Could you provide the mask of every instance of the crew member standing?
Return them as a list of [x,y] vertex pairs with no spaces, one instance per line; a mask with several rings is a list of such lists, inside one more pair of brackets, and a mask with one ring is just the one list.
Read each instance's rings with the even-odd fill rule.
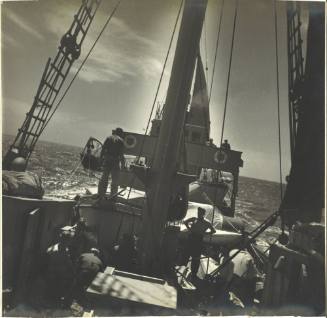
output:
[[223,145],[222,143],[221,148],[227,150],[231,150],[231,148],[230,144],[229,144],[227,139],[225,139]]
[[101,159],[103,163],[103,173],[98,185],[98,193],[100,201],[104,197],[108,186],[108,180],[111,173],[111,196],[118,192],[118,181],[120,168],[119,163],[123,166],[125,165],[125,160],[123,151],[124,149],[124,139],[123,141],[124,133],[121,128],[116,128],[116,130],[113,130],[112,135],[106,139],[103,145],[101,153]]
[[[191,268],[192,276],[195,277],[198,271],[200,263],[200,258],[203,247],[203,239],[205,234],[212,234],[216,232],[216,231],[210,223],[204,219],[205,209],[198,207],[198,218],[194,217],[188,219],[184,221],[184,223],[190,232],[188,239],[186,250],[188,259],[191,255],[192,259],[191,264]],[[206,232],[209,228],[210,232]]]

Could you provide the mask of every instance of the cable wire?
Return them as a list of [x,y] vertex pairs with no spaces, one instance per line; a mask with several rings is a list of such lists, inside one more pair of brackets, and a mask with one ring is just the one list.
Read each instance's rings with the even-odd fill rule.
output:
[[214,75],[215,71],[216,63],[218,48],[220,36],[221,27],[222,17],[223,10],[224,4],[224,0],[222,2],[222,4],[220,14],[220,16],[218,26],[218,31],[216,43],[215,55],[214,59],[213,68],[213,72],[211,80],[209,95],[209,97],[208,102],[210,106],[210,104],[212,92],[213,83],[214,79]]
[[278,48],[278,44],[277,23],[277,10],[276,5],[277,1],[273,0],[274,4],[274,14],[275,40],[275,44],[276,64],[276,79],[277,89],[276,87],[277,93],[277,106],[278,126],[278,138],[279,158],[279,165],[280,185],[280,192],[281,202],[283,198],[283,194],[282,173],[282,163],[281,142],[281,133],[280,112],[280,99],[279,78],[279,69]]
[[234,42],[235,34],[236,22],[237,16],[238,0],[236,0],[235,10],[234,15],[233,29],[232,38],[231,48],[230,55],[229,67],[228,71],[227,86],[225,97],[225,101],[223,117],[222,128],[220,144],[221,147],[222,143],[224,132],[225,123],[227,106],[228,96],[229,90],[229,86],[231,69],[233,53]]
[[[164,73],[167,63],[171,48],[172,44],[175,34],[180,15],[182,7],[183,7],[184,0],[181,0],[180,6],[177,15],[175,23],[173,29],[172,36],[171,36],[168,48],[163,67],[158,84],[153,103],[151,109],[146,128],[144,133],[143,138],[141,145],[139,154],[137,157],[137,161],[139,160],[142,154],[145,142],[146,136],[147,135],[151,120],[159,92]],[[132,180],[132,181],[129,187],[129,191],[127,197],[127,201],[130,197],[130,195],[136,179],[136,175],[134,173]],[[132,227],[133,232],[134,232],[135,224],[135,215],[134,217]],[[149,214],[149,206],[147,209],[149,218],[152,219],[152,216],[150,212]],[[146,200],[147,207],[149,205],[148,200]],[[151,230],[154,231],[153,227]],[[155,150],[154,148],[153,151]]]
[[180,14],[184,0],[182,0],[180,5],[179,9],[174,26],[171,38],[169,44],[163,67],[160,77],[156,92],[151,110],[149,117],[144,135],[143,141],[142,141],[140,153],[138,157],[138,160],[142,153],[145,140],[145,136],[147,135],[148,130],[151,120],[155,105],[158,95],[163,77],[166,66],[170,52],[175,33],[180,15]]
[[[139,160],[142,154],[146,137],[150,124],[152,116],[155,106],[158,95],[163,77],[166,66],[170,52],[175,33],[180,15],[184,0],[181,0],[181,2],[176,19],[173,30],[169,45],[165,59],[162,71],[160,77],[155,95],[150,114],[148,120],[146,128],[141,145],[139,154],[137,158],[137,160]],[[128,199],[129,197],[136,178],[134,174],[130,187],[128,195]]]
[[101,30],[98,36],[94,42],[92,46],[79,67],[74,76],[68,85],[62,96],[51,114],[45,123],[40,133],[41,134],[44,130],[53,116],[56,111],[65,97],[79,73],[83,67],[98,41],[102,35],[113,16],[117,10],[122,0],[119,0],[108,18]]

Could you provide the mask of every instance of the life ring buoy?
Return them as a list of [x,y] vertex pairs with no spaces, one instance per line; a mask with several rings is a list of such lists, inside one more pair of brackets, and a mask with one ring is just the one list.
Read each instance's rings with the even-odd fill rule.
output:
[[127,135],[124,139],[124,144],[127,149],[130,149],[135,147],[137,143],[137,140],[135,136],[131,135]]
[[220,164],[222,164],[226,163],[226,162],[228,158],[228,157],[227,153],[223,150],[219,149],[214,155],[214,161]]

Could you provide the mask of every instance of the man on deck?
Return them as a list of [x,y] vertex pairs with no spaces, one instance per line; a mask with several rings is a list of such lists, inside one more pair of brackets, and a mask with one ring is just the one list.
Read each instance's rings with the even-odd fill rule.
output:
[[[188,239],[186,250],[188,259],[191,255],[192,259],[191,266],[192,277],[196,276],[199,268],[200,262],[200,258],[203,247],[203,239],[205,234],[214,234],[216,231],[210,223],[204,219],[205,209],[198,207],[198,218],[194,217],[188,219],[184,221],[184,223],[190,232]],[[210,232],[206,232],[209,228]]]
[[124,148],[124,133],[121,128],[117,128],[112,131],[112,135],[106,139],[103,145],[100,157],[103,163],[103,173],[98,185],[98,193],[100,201],[104,197],[108,186],[108,181],[110,173],[111,175],[111,196],[118,192],[118,181],[120,168],[119,163],[123,166],[125,165],[125,160],[123,152]]
[[231,148],[230,144],[229,144],[227,139],[225,139],[223,144],[222,144],[221,148],[227,150],[231,150]]

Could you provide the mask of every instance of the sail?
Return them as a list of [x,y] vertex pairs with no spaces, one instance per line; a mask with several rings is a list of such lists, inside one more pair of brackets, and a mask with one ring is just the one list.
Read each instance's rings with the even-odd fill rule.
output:
[[198,54],[197,60],[197,64],[196,73],[190,109],[187,120],[187,124],[203,127],[205,131],[206,140],[209,140],[210,132],[210,126],[209,103],[207,86],[204,69],[202,61],[200,54]]
[[291,223],[297,220],[304,222],[320,222],[322,210],[324,207],[324,197],[325,191],[324,186],[325,164],[325,126],[324,122],[325,118],[324,102],[325,98],[324,91],[324,71],[325,67],[324,60],[325,52],[324,43],[325,39],[324,32],[325,21],[324,16],[324,3],[312,3],[310,6],[310,11],[307,41],[307,50],[303,91],[303,98],[299,112],[298,125],[293,160],[288,183],[282,205],[282,209],[291,209],[295,212],[289,212],[286,216],[286,222]]

